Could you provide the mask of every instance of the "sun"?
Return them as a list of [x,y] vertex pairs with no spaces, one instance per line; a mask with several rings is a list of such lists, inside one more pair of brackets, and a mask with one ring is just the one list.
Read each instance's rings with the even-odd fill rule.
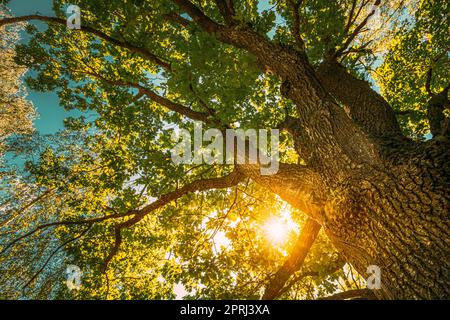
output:
[[290,230],[289,226],[282,218],[276,217],[271,217],[264,223],[263,227],[264,233],[267,239],[272,243],[276,245],[281,245],[285,243],[288,239],[289,234]]

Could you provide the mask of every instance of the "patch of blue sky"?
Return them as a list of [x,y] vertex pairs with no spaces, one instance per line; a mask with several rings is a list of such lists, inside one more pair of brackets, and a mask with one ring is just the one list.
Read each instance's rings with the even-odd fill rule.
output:
[[[34,105],[38,113],[38,116],[34,123],[37,131],[42,134],[52,134],[57,132],[63,128],[63,123],[64,119],[70,116],[74,117],[79,116],[83,113],[75,109],[69,111],[60,106],[58,97],[56,92],[38,92],[27,88],[28,92],[28,98]],[[7,6],[11,11],[11,15],[18,16],[39,13],[39,14],[53,16],[52,1],[50,0],[29,1],[25,0],[11,0]],[[32,23],[41,30],[46,29],[46,24],[38,21],[33,21]],[[26,32],[22,32],[21,37],[22,35],[21,43],[25,43],[29,40],[29,36]],[[33,76],[33,72],[29,71],[25,76]]]
[[269,38],[273,39],[274,36],[277,28],[279,26],[285,25],[285,21],[283,17],[275,10],[275,6],[274,1],[268,0],[262,0],[258,1],[258,11],[260,14],[265,11],[273,11],[275,14],[275,24],[273,28],[268,33]]

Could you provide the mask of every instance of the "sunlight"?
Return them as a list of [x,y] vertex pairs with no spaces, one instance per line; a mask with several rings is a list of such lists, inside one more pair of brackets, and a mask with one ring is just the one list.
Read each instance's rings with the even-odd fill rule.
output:
[[299,227],[297,223],[292,219],[291,212],[288,206],[286,206],[280,210],[280,216],[272,216],[268,218],[262,226],[265,238],[271,243],[276,246],[282,246],[289,240],[289,235],[293,232],[297,234],[299,233]]
[[285,243],[288,239],[290,229],[288,225],[282,218],[277,217],[273,217],[267,220],[263,226],[264,233],[267,239],[274,244],[281,245]]
[[228,239],[223,231],[218,231],[214,237],[213,238],[213,242],[217,251],[220,252],[221,252],[223,248],[228,248],[231,244],[231,240]]

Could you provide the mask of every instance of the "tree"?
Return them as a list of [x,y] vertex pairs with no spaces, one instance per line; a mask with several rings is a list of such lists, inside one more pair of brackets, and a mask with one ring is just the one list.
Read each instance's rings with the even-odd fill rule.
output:
[[[34,255],[27,239],[43,240],[44,264],[31,268],[34,275],[22,288],[35,284],[34,290],[49,296],[43,269],[58,250],[65,249],[66,258],[89,267],[86,286],[77,297],[128,298],[173,297],[171,286],[181,281],[197,297],[241,298],[314,297],[301,281],[312,278],[321,296],[332,293],[344,260],[364,277],[368,266],[379,266],[382,273],[381,290],[352,290],[341,297],[369,295],[387,299],[433,299],[450,297],[449,218],[448,45],[445,34],[448,5],[441,1],[358,1],[289,0],[272,2],[272,7],[262,11],[258,1],[221,0],[209,1],[75,1],[83,9],[81,30],[67,30],[63,0],[55,2],[56,17],[33,15],[1,19],[0,26],[37,19],[49,25],[45,32],[29,26],[32,37],[28,44],[17,46],[17,62],[37,71],[37,77],[28,78],[28,85],[37,90],[57,90],[64,107],[96,111],[96,119],[67,119],[67,133],[74,141],[59,148],[48,148],[36,163],[29,163],[30,178],[44,194],[12,211],[22,213],[5,231],[18,230],[20,235],[2,240],[3,250],[13,257]],[[262,175],[256,164],[216,165],[172,164],[169,153],[174,145],[167,128],[193,130],[193,120],[211,128],[282,128],[280,169],[275,175]],[[280,248],[267,248],[257,231],[257,222],[280,210],[281,199],[291,206],[293,219],[302,224],[299,235],[291,234],[287,259]],[[213,243],[219,231],[232,243],[231,250],[216,249]],[[426,43],[419,42],[424,32],[432,38]],[[56,245],[47,251],[45,242]],[[418,76],[424,64],[429,69]]]
[[[14,47],[19,37],[20,26],[16,26],[7,30],[4,26],[0,30],[0,53],[2,57],[0,64],[0,112],[1,116],[0,121],[0,155],[3,156],[6,139],[12,135],[17,134],[26,134],[32,132],[33,126],[32,122],[35,116],[35,111],[33,105],[26,98],[26,91],[22,84],[21,79],[23,75],[26,71],[25,67],[17,65],[14,61],[15,53]],[[0,7],[0,17],[7,16],[6,11]]]

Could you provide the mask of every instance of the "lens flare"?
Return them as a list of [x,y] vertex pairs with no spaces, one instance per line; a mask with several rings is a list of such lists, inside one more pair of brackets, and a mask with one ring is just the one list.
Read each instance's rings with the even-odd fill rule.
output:
[[288,239],[289,234],[290,230],[288,223],[282,219],[277,217],[273,217],[267,220],[263,226],[264,233],[267,239],[274,244],[279,245],[284,244]]

